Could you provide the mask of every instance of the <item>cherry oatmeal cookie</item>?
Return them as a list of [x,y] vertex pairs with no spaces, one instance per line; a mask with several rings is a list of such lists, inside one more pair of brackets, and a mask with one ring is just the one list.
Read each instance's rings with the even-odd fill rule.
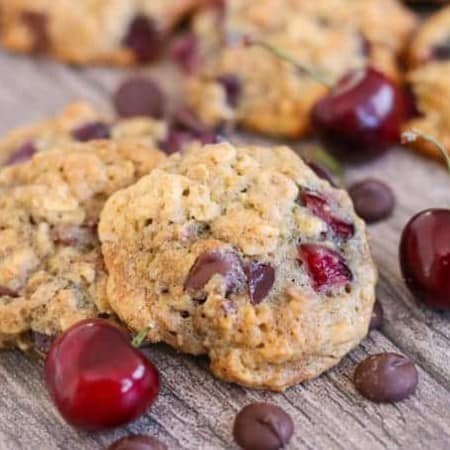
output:
[[165,140],[167,136],[167,127],[164,122],[145,117],[138,117],[114,121],[98,112],[89,103],[79,102],[70,105],[60,114],[50,119],[31,125],[19,128],[10,132],[4,137],[0,139],[0,165],[10,165],[22,162],[30,158],[35,154],[56,147],[75,142],[86,142],[95,140],[108,139],[127,142],[131,148],[132,142],[154,147]]
[[[291,64],[287,63],[268,53],[264,49],[242,45],[242,36],[250,36],[255,40],[262,40],[286,52],[300,63],[325,77],[331,85],[351,69],[372,65],[394,78],[398,78],[396,58],[416,22],[416,17],[394,0],[377,1],[373,0],[337,0],[312,2],[304,0],[261,0],[256,3],[250,0],[230,0],[218,8],[205,8],[194,20],[191,46],[197,53],[197,68],[187,83],[187,96],[189,104],[202,121],[211,126],[216,126],[231,122],[262,133],[292,137],[304,136],[310,129],[310,110],[320,97],[325,94],[326,88],[309,76],[301,73]],[[388,8],[390,13],[387,19],[385,12]]]
[[168,32],[190,11],[202,0],[0,0],[0,11],[1,23],[0,34],[3,45],[10,50],[27,53],[32,52],[47,53],[58,59],[76,64],[103,63],[123,65],[150,61],[160,56],[164,47]]
[[107,293],[111,308],[134,331],[148,330],[148,341],[162,341],[184,352],[196,355],[207,354],[211,361],[211,370],[219,378],[252,387],[279,390],[313,377],[333,366],[367,334],[373,305],[376,273],[370,253],[364,224],[355,214],[347,193],[320,179],[287,147],[234,146],[226,143],[191,148],[182,155],[175,155],[132,186],[116,193],[108,200],[101,215],[99,233],[108,274]]
[[0,348],[11,346],[28,347],[34,337],[42,343],[46,338],[59,333],[77,321],[110,310],[106,296],[106,275],[97,234],[97,225],[100,211],[109,195],[133,183],[166,158],[151,142],[134,138],[124,139],[97,140],[85,143],[72,142],[64,128],[53,127],[54,121],[16,134],[19,138],[24,134],[47,149],[29,156],[27,160],[2,168],[0,172]]

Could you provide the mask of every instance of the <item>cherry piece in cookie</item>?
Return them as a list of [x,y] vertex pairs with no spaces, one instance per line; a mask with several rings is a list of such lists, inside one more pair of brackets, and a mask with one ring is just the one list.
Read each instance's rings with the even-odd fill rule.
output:
[[103,319],[90,319],[77,323],[55,340],[47,356],[45,367],[45,379],[49,392],[59,411],[68,423],[83,429],[94,430],[115,427],[128,423],[143,414],[154,401],[159,391],[160,384],[158,371],[148,359],[130,344],[127,333],[117,326]]
[[409,358],[404,356],[392,353],[381,353],[369,357],[360,363],[356,369],[354,376],[354,381],[356,389],[365,397],[372,401],[381,403],[388,402],[394,402],[402,400],[410,396],[415,392],[418,382],[418,373],[416,368]]
[[187,74],[193,74],[200,65],[200,59],[199,44],[198,37],[194,33],[188,32],[177,39],[174,43],[171,49],[171,59]]
[[402,273],[408,287],[418,300],[430,307],[438,309],[450,310],[450,209],[431,209],[419,213],[410,220],[404,229],[401,240],[399,254]]
[[301,244],[298,249],[300,261],[305,264],[308,273],[312,281],[313,288],[318,291],[321,291],[335,287],[344,285],[352,281],[353,277],[352,273],[345,262],[344,258],[337,252],[326,246],[315,244]]
[[12,165],[20,163],[28,160],[32,158],[37,151],[36,147],[33,142],[27,141],[20,146],[15,152],[11,154],[4,164],[5,165]]
[[311,116],[313,125],[319,136],[329,149],[338,156],[351,161],[359,161],[368,159],[381,154],[393,144],[399,142],[401,126],[406,116],[406,110],[404,94],[392,81],[383,74],[371,68],[367,68],[352,72],[344,76],[326,96],[317,102],[312,111]]
[[119,87],[115,94],[113,99],[115,108],[118,115],[125,118],[140,116],[145,116],[159,119],[164,116],[166,104],[166,99],[164,94],[158,84],[154,81],[148,78],[140,77],[133,77],[124,81]]
[[271,265],[262,263],[252,262],[246,268],[246,273],[249,292],[250,299],[252,304],[258,304],[268,295],[273,286],[275,279],[275,270]]
[[368,223],[374,223],[387,218],[392,214],[395,204],[395,197],[390,187],[377,179],[370,178],[354,184],[348,189],[349,194],[353,201],[356,213],[364,220]]
[[336,237],[346,240],[351,238],[354,234],[354,225],[339,218],[334,215],[326,199],[317,193],[309,191],[302,191],[299,199],[301,204],[303,204],[314,214],[326,222],[326,223]]
[[225,280],[226,293],[229,294],[239,289],[244,283],[245,276],[240,258],[233,251],[227,251],[213,250],[202,253],[197,259],[191,269],[185,282],[184,288],[188,291],[195,292],[201,291],[214,275],[221,275]]
[[128,32],[123,41],[124,45],[132,51],[138,62],[150,62],[159,58],[162,54],[164,50],[165,39],[163,34],[154,21],[143,15],[137,15],[132,21],[129,26]]
[[235,419],[233,429],[234,439],[241,448],[245,450],[276,450],[285,448],[293,435],[294,425],[290,416],[278,406],[268,403],[253,403],[243,408],[238,414]]
[[108,125],[103,122],[97,121],[88,123],[87,123],[77,128],[72,131],[72,137],[76,140],[80,142],[86,142],[94,140],[103,139],[110,139],[110,129]]
[[142,435],[135,435],[131,436],[127,436],[120,439],[109,446],[107,450],[168,450],[168,447],[163,443],[154,437]]

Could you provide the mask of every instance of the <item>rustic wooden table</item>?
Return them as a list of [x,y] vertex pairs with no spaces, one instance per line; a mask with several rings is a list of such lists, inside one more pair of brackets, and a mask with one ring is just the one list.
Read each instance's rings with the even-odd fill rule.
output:
[[[256,400],[272,401],[283,407],[294,419],[296,432],[289,449],[335,450],[418,449],[450,449],[450,316],[430,311],[417,306],[401,280],[398,263],[398,244],[401,231],[408,218],[422,209],[450,204],[450,178],[442,166],[399,148],[377,162],[347,171],[348,182],[372,175],[386,181],[394,188],[398,203],[394,215],[390,220],[370,228],[374,256],[380,269],[378,295],[385,309],[386,316],[381,332],[375,331],[337,367],[315,380],[290,389],[281,394],[254,391],[223,383],[213,378],[206,369],[206,361],[180,355],[165,347],[155,346],[147,351],[161,371],[163,388],[156,405],[143,418],[125,428],[105,433],[86,434],[69,427],[60,419],[48,397],[42,381],[42,364],[28,359],[16,351],[0,353],[0,450],[48,450],[53,449],[76,450],[101,449],[120,436],[130,433],[143,432],[154,435],[167,443],[171,449],[207,450],[212,449],[234,449],[231,431],[234,415],[243,405]],[[55,63],[11,56],[0,52],[0,132],[55,113],[70,100],[85,98],[104,108],[110,107],[110,94],[125,72],[102,69],[71,69]],[[415,360],[420,373],[420,382],[416,395],[398,404],[378,405],[365,400],[356,393],[351,380],[356,363],[368,355],[384,351],[404,352]],[[154,75],[167,82],[161,69],[153,69]]]

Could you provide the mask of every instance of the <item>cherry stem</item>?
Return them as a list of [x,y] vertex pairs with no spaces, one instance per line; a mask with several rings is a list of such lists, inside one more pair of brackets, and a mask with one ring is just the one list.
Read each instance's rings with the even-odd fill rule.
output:
[[131,342],[131,345],[136,348],[138,348],[143,344],[147,337],[148,333],[151,328],[150,326],[142,330],[134,336]]
[[243,41],[245,46],[254,46],[262,48],[266,50],[274,55],[280,59],[289,63],[295,67],[299,72],[307,75],[319,83],[328,88],[330,88],[334,85],[322,74],[307,67],[298,62],[293,56],[282,50],[272,45],[265,41],[261,40],[254,39],[250,37],[245,37]]
[[430,143],[436,147],[442,155],[447,165],[448,170],[450,174],[450,156],[446,149],[437,139],[430,135],[417,130],[411,129],[412,130],[407,130],[403,132],[401,136],[403,144],[413,142],[420,138]]

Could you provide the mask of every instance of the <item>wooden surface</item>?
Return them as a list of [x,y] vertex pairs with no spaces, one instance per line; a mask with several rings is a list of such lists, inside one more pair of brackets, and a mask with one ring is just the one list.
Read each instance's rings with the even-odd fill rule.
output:
[[[147,351],[161,371],[163,388],[156,405],[143,418],[123,429],[105,433],[88,434],[79,432],[64,424],[49,401],[42,382],[42,365],[14,351],[0,353],[0,450],[101,449],[120,436],[134,432],[144,432],[157,436],[173,449],[203,450],[236,448],[232,442],[231,429],[234,416],[243,405],[256,400],[272,401],[283,407],[295,420],[295,434],[289,449],[333,450],[422,449],[444,450],[450,447],[450,317],[417,307],[401,280],[397,257],[400,233],[405,223],[414,213],[432,206],[449,206],[450,180],[443,167],[399,148],[373,164],[347,171],[347,180],[357,180],[371,174],[386,181],[394,188],[398,201],[394,216],[388,221],[370,228],[374,255],[380,270],[378,293],[386,312],[386,318],[381,332],[374,332],[335,369],[315,380],[290,389],[282,395],[249,390],[217,381],[206,371],[207,361],[179,355],[166,347],[156,346]],[[46,61],[34,61],[0,53],[0,132],[55,113],[70,100],[85,98],[104,108],[110,106],[110,94],[125,72],[101,69],[77,70]],[[367,355],[384,351],[393,351],[407,354],[415,360],[420,372],[420,382],[417,393],[410,399],[394,405],[378,405],[364,400],[355,391],[351,380],[356,363]]]

